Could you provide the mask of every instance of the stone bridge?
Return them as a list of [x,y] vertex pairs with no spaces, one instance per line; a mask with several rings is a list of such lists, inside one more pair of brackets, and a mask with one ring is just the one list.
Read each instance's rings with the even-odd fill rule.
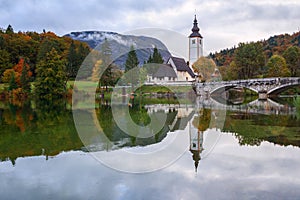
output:
[[228,81],[210,82],[198,83],[194,83],[193,87],[195,91],[198,96],[222,95],[226,91],[232,88],[238,88],[240,87],[249,89],[259,94],[259,99],[266,99],[271,96],[275,96],[279,94],[283,91],[291,87],[295,86],[300,85],[300,77],[288,77],[284,78],[272,78],[254,79],[240,80]]

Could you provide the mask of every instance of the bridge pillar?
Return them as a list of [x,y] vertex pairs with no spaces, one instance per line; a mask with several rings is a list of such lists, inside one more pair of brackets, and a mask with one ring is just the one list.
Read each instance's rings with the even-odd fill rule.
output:
[[268,94],[265,92],[259,92],[258,95],[259,95],[258,99],[261,100],[267,100],[268,98]]

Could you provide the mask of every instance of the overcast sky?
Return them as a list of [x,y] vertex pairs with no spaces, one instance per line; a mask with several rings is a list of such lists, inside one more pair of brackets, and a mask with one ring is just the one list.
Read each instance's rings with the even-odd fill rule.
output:
[[260,40],[276,34],[297,32],[300,28],[300,0],[231,0],[144,0],[146,1],[138,0],[0,0],[0,27],[6,28],[8,24],[12,25],[15,31],[27,31],[27,30],[40,32],[44,29],[55,32],[59,35],[63,35],[73,31],[93,30],[110,31],[121,33],[135,29],[142,28],[161,28],[176,31],[184,35],[188,36],[191,30],[194,16],[196,12],[201,32],[204,38],[204,42],[205,54],[225,48],[232,47],[240,42]]

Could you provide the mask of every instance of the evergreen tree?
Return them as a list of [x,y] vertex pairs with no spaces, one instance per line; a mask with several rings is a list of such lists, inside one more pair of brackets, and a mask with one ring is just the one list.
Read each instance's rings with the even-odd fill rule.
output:
[[155,47],[152,55],[150,55],[147,61],[147,63],[153,63],[162,64],[164,61],[160,53],[157,48],[158,47]]
[[130,47],[130,53],[129,51],[128,56],[125,63],[125,72],[127,72],[132,69],[138,66],[139,63],[136,52],[133,46]]
[[78,61],[77,57],[76,48],[74,42],[72,41],[69,48],[67,58],[67,72],[68,78],[74,78],[76,75],[79,68],[78,64],[77,60]]
[[154,49],[152,59],[153,57],[153,63],[155,63],[162,64],[164,61],[162,57],[157,48],[156,46]]
[[9,24],[7,28],[5,33],[8,34],[13,34],[14,32],[14,31],[11,25]]
[[110,47],[109,41],[105,38],[104,42],[101,46],[101,54],[100,54],[102,62],[101,65],[101,71],[100,84],[106,87],[106,91],[108,90],[108,86],[112,86],[114,82],[114,76],[113,74],[114,66],[111,59],[112,51]]
[[31,88],[30,84],[30,80],[28,74],[26,63],[25,60],[22,68],[22,70],[20,80],[21,86],[24,92],[30,92]]
[[38,63],[36,71],[37,75],[35,83],[35,93],[38,97],[49,100],[53,99],[57,99],[62,97],[65,95],[66,91],[66,81],[67,79],[65,63],[61,58],[57,51],[53,48],[49,53],[47,53],[45,58],[43,59]]
[[[137,56],[136,52],[133,46],[131,46],[130,51],[128,54],[128,56],[125,63],[125,72],[127,72],[137,67],[138,67],[139,62]],[[125,78],[129,84],[130,83],[131,83],[132,89],[139,79],[138,76],[138,70],[134,70],[129,73],[125,74]]]
[[18,88],[18,86],[15,79],[15,73],[13,72],[11,76],[11,78],[9,84],[9,89],[8,87],[9,91],[11,91]]

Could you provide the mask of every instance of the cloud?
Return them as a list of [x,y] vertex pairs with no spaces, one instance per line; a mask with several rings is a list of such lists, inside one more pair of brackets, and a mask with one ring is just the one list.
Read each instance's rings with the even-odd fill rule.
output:
[[23,31],[32,30],[40,32],[44,29],[53,31],[60,35],[63,35],[72,31],[97,30],[115,31],[120,33],[139,28],[145,28],[147,27],[169,29],[188,36],[192,27],[193,17],[196,8],[197,17],[198,17],[202,35],[204,36],[205,52],[207,53],[236,45],[240,42],[260,40],[276,34],[285,33],[291,33],[297,31],[300,27],[300,2],[296,0],[288,0],[284,1],[274,0],[254,0],[250,1],[236,0],[231,1],[211,0],[185,0],[165,1],[155,0],[143,1],[129,0],[125,1],[121,0],[100,1],[94,0],[88,0],[84,1],[76,0],[66,0],[62,1],[56,0],[30,0],[26,1],[18,0],[13,1],[7,0],[0,0],[0,8],[1,18],[0,27],[6,28],[8,24],[12,24],[16,31]]

